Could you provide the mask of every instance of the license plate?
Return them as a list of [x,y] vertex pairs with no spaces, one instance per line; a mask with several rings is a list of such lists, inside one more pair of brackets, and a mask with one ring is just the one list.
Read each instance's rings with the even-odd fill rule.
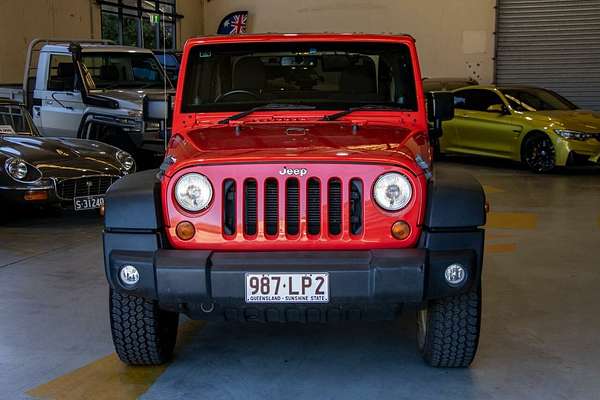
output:
[[328,273],[306,273],[284,274],[275,273],[255,274],[248,273],[245,277],[246,279],[246,303],[329,303],[329,277]]
[[102,207],[104,204],[104,196],[100,195],[91,196],[79,197],[74,198],[74,208],[76,211],[85,210],[96,209]]

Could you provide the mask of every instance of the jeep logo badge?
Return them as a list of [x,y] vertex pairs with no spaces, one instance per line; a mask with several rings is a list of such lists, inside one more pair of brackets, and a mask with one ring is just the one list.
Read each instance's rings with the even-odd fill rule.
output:
[[308,172],[309,171],[305,168],[297,169],[299,168],[293,169],[287,168],[285,165],[279,172],[280,176],[281,175],[300,176],[301,177],[305,176]]

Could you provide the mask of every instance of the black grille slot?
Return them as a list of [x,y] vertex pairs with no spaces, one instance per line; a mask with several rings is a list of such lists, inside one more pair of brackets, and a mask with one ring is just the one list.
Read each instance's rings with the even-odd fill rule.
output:
[[107,176],[95,176],[93,177],[87,177],[68,179],[57,182],[56,189],[59,197],[65,200],[71,200],[76,197],[79,197],[105,194],[108,189],[119,177]]
[[234,235],[236,232],[236,186],[235,181],[231,179],[226,179],[223,184],[223,230],[226,235]]
[[328,217],[329,233],[333,235],[337,235],[341,234],[342,226],[342,188],[341,181],[336,178],[329,180],[328,187]]
[[278,187],[277,180],[270,178],[265,181],[265,231],[267,235],[277,235],[278,231]]
[[363,188],[362,181],[357,179],[353,179],[350,183],[350,233],[356,235],[361,233],[363,228]]
[[307,232],[311,235],[316,235],[320,233],[321,217],[321,189],[319,180],[310,177],[307,184]]
[[300,198],[299,189],[299,180],[292,178],[286,181],[286,232],[290,235],[296,235],[299,233],[300,215],[300,207],[299,202]]
[[246,234],[252,236],[257,233],[257,184],[255,180],[246,180],[244,184],[244,230]]

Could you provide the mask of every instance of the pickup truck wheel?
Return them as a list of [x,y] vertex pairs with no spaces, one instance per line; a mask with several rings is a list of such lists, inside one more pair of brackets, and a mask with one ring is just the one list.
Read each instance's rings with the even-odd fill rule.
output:
[[417,317],[417,336],[419,349],[426,362],[433,367],[467,367],[472,363],[477,350],[480,332],[481,308],[481,290],[479,286],[466,293],[452,297],[431,301],[425,309],[419,311]]
[[175,344],[178,326],[179,314],[159,309],[157,302],[147,301],[138,297],[121,294],[111,289],[110,294],[110,318],[113,343],[117,354],[124,363],[131,365],[161,365],[171,358]]

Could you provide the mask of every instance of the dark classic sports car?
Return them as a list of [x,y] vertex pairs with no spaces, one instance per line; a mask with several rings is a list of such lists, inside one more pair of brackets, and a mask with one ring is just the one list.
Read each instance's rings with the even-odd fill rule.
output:
[[53,137],[42,137],[36,128],[28,112],[21,104],[8,100],[0,100],[0,204],[50,204],[77,210],[100,208],[104,205],[104,195],[111,184],[123,176],[135,171],[135,163],[130,154],[110,145],[89,140]]

